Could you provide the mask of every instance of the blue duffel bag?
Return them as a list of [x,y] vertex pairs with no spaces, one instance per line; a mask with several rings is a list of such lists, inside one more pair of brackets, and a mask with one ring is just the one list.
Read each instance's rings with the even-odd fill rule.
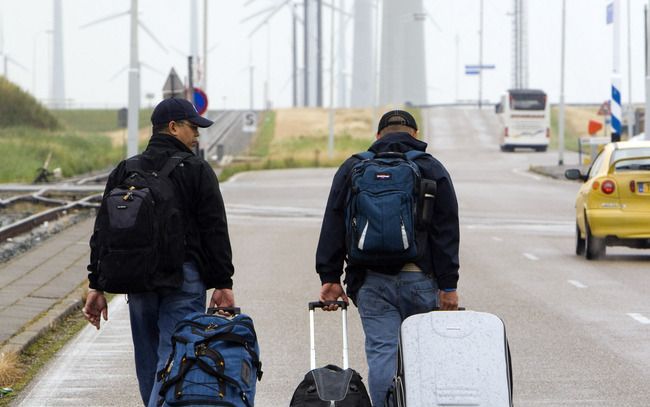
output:
[[[177,324],[172,339],[172,352],[164,369],[158,372],[158,380],[162,381],[158,406],[214,406],[253,407],[257,380],[261,379],[262,375],[259,346],[252,319],[247,315],[239,313],[239,308],[210,308],[207,313],[192,313]],[[214,313],[220,310],[228,311],[232,316],[225,316]]]

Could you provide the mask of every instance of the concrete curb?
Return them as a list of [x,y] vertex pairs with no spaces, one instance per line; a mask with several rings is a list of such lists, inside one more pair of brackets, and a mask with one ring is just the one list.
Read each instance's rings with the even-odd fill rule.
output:
[[49,331],[66,317],[81,309],[82,305],[82,297],[86,288],[85,281],[74,290],[39,317],[29,322],[24,326],[23,330],[6,341],[0,350],[0,354],[5,354],[14,353],[19,354]]

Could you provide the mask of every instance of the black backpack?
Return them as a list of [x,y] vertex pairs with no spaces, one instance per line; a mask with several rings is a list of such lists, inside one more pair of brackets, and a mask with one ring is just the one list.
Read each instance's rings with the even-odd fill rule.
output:
[[150,171],[143,168],[141,154],[125,161],[125,178],[103,198],[97,221],[98,247],[97,277],[98,288],[111,293],[131,293],[151,291],[163,287],[178,287],[182,282],[182,266],[185,255],[185,238],[184,223],[176,189],[169,175],[186,158],[192,154],[179,152],[171,156],[160,171]]

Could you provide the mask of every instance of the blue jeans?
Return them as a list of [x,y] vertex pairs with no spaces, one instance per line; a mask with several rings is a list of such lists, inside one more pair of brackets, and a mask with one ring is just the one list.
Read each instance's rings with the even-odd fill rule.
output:
[[141,396],[145,406],[156,406],[160,384],[156,379],[156,373],[163,368],[171,351],[171,336],[177,323],[187,315],[193,312],[205,312],[206,300],[206,288],[194,263],[186,262],[183,266],[184,282],[179,289],[154,292],[128,294],[132,336],[133,340],[136,371]]
[[368,272],[364,283],[357,293],[357,304],[365,335],[365,347],[369,373],[368,381],[371,399],[374,406],[383,406],[387,391],[390,387],[397,368],[397,354],[399,333],[401,322],[409,316],[430,311],[437,306],[438,296],[438,290],[436,282],[421,272],[406,272],[402,271],[396,275],[389,275],[372,272]]

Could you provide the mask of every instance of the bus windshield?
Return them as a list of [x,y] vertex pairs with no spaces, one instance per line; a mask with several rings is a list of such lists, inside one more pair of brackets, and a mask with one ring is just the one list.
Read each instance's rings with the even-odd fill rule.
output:
[[513,110],[545,110],[546,100],[546,95],[538,93],[532,94],[519,93],[517,94],[510,94],[510,108]]

